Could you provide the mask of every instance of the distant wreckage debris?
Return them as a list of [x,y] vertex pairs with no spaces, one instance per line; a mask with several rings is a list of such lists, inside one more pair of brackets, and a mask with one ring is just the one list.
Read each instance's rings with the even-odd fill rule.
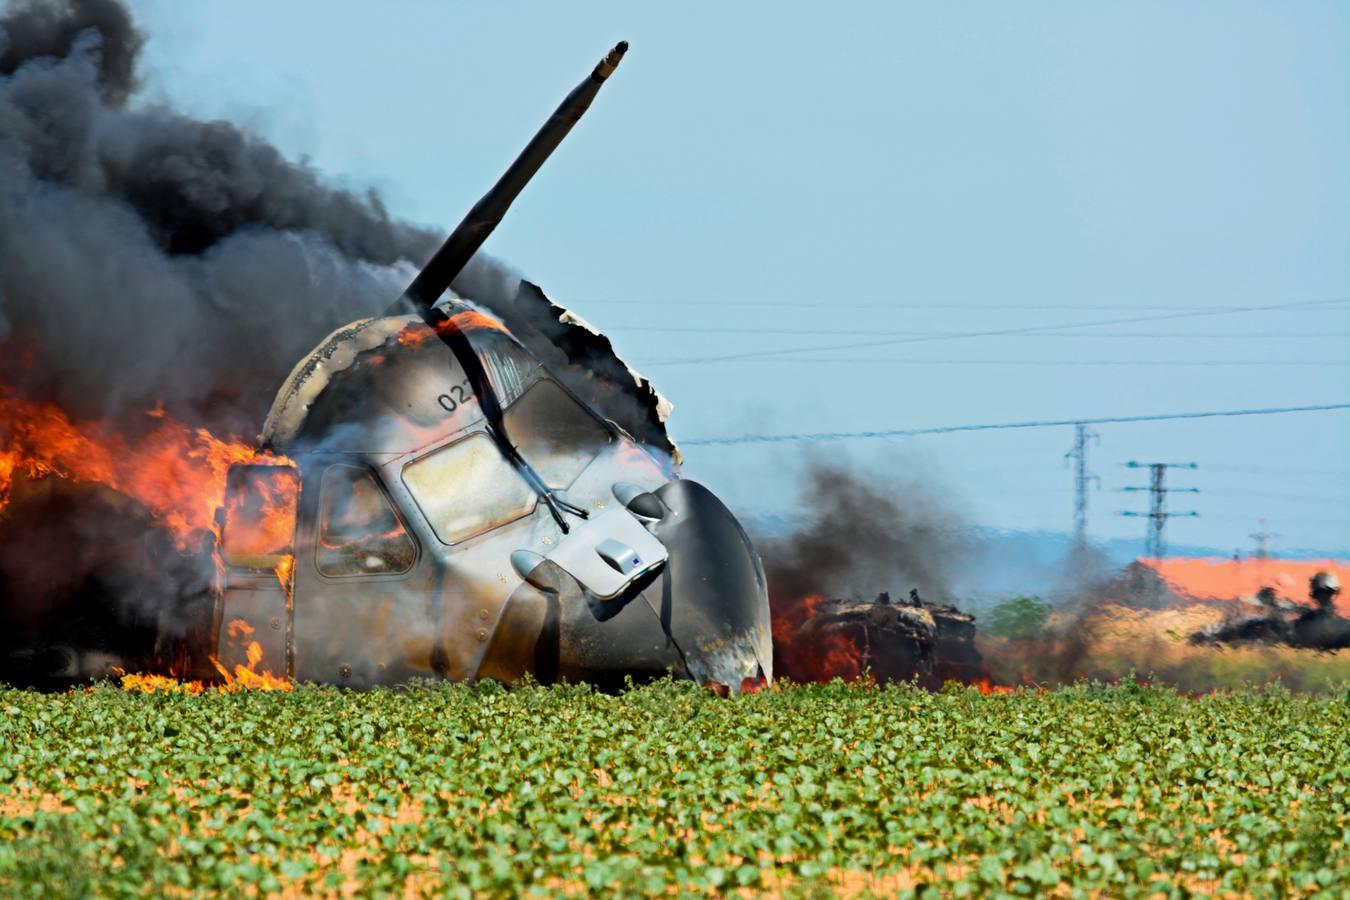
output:
[[1216,627],[1196,632],[1189,637],[1192,644],[1209,644],[1238,645],[1258,643],[1281,644],[1292,647],[1332,652],[1350,647],[1350,620],[1337,614],[1336,603],[1341,591],[1339,580],[1334,572],[1318,571],[1309,581],[1310,606],[1296,605],[1280,599],[1273,588],[1264,586],[1250,602],[1260,612],[1235,618]]
[[982,660],[975,643],[975,618],[952,607],[923,601],[913,589],[907,599],[893,600],[885,591],[872,600],[827,600],[815,605],[812,615],[799,627],[796,638],[798,647],[818,647],[827,653],[850,654],[856,671],[869,673],[880,684],[913,680],[926,687],[937,688],[950,679],[969,683],[982,677]]

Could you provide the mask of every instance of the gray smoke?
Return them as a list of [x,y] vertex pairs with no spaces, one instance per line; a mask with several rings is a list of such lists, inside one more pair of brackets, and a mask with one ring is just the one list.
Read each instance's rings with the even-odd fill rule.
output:
[[[299,357],[338,325],[385,310],[436,247],[442,235],[394,221],[374,193],[361,196],[325,185],[313,168],[286,160],[269,142],[228,122],[196,120],[166,107],[136,104],[136,58],[144,40],[125,8],[114,0],[25,0],[0,13],[0,351],[0,378],[29,395],[55,401],[77,417],[116,417],[139,413],[162,401],[170,413],[186,421],[246,433],[257,428],[278,385]],[[519,280],[508,270],[479,255],[455,287],[489,309],[510,302]]]
[[964,522],[948,498],[928,481],[919,478],[904,480],[837,461],[818,458],[807,461],[799,502],[800,525],[787,537],[757,539],[765,563],[772,597],[820,595],[845,598],[871,598],[879,592],[918,589],[925,599],[940,600],[951,597],[951,579],[971,550]]
[[104,43],[99,59],[99,86],[110,103],[121,104],[135,87],[135,62],[144,38],[136,30],[126,9],[117,0],[89,0],[77,3],[34,2],[13,3],[4,17],[5,40],[0,41],[0,75],[11,75],[22,65],[35,58],[58,58],[66,56],[74,42],[87,31],[102,36]]
[[815,664],[821,650],[800,629],[813,613],[812,596],[827,599],[872,599],[884,591],[899,600],[915,588],[926,601],[951,602],[952,577],[973,551],[967,529],[951,498],[927,478],[902,480],[840,461],[817,458],[807,460],[798,505],[799,523],[786,535],[756,536],[755,543],[765,565],[774,632],[775,672],[798,681],[813,680],[818,674]]

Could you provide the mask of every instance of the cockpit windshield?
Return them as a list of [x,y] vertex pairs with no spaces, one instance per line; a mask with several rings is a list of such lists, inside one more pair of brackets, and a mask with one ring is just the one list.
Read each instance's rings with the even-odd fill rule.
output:
[[485,433],[480,432],[437,449],[405,466],[403,473],[404,481],[439,538],[446,543],[455,543],[520,518],[534,509],[536,497],[524,480],[503,457],[499,449]]
[[560,490],[568,488],[588,464],[613,439],[608,429],[555,382],[544,379],[537,382],[505,410],[504,421],[508,437],[549,488]]

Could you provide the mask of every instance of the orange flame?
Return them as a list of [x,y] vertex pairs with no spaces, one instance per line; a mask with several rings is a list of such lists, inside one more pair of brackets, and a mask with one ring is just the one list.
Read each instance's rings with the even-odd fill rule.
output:
[[[863,675],[865,652],[853,633],[843,631],[819,631],[808,641],[801,639],[798,632],[802,625],[814,616],[825,599],[822,595],[810,595],[792,603],[774,603],[772,611],[772,630],[775,644],[782,648],[791,647],[792,651],[787,658],[776,658],[783,675],[797,681],[827,682],[837,677],[852,682]],[[770,601],[782,599],[774,597]]]
[[982,676],[970,683],[977,688],[980,694],[987,696],[999,694],[1009,694],[1014,693],[1016,689],[1012,687],[996,684],[990,680],[989,676]]
[[449,328],[450,324],[457,326],[462,330],[491,330],[509,334],[504,324],[494,317],[479,310],[466,309],[457,312],[433,329],[420,322],[413,322],[404,327],[397,336],[397,343],[408,348],[419,348],[434,336]]
[[[223,507],[229,469],[236,464],[259,464],[284,467],[273,491],[264,494],[263,508],[257,518],[258,544],[273,555],[268,564],[289,593],[293,563],[294,499],[298,484],[290,459],[256,451],[238,438],[222,439],[203,429],[193,429],[169,416],[160,404],[146,414],[153,423],[140,437],[129,438],[105,424],[73,421],[59,406],[25,400],[0,384],[0,514],[4,513],[16,475],[65,478],[78,483],[100,484],[138,501],[170,532],[181,550],[194,553],[208,535],[216,536],[216,570],[223,571],[216,512]],[[226,690],[253,689],[290,690],[290,682],[257,669],[262,657],[261,647],[254,641],[246,649],[247,663],[230,672],[217,664]],[[127,674],[121,677],[124,689],[148,692],[165,690],[199,694],[206,686],[159,675]],[[232,625],[231,637],[243,637]]]
[[232,469],[230,492],[225,501],[220,565],[227,563],[256,570],[272,570],[289,599],[291,591],[294,562],[294,539],[299,482],[298,471],[290,466],[249,466]]
[[22,472],[30,477],[57,476],[80,482],[102,484],[129,496],[148,508],[174,536],[180,548],[189,549],[215,530],[215,512],[223,504],[226,474],[232,464],[253,462],[290,465],[289,460],[256,451],[238,439],[221,440],[204,429],[192,429],[168,416],[159,406],[149,412],[156,424],[144,436],[132,441],[98,423],[74,423],[58,405],[29,402],[0,385],[0,513],[6,507],[15,474]]
[[[121,683],[124,690],[145,693],[163,692],[196,695],[212,690],[219,692],[235,692],[250,690],[289,692],[294,689],[291,680],[257,669],[263,658],[263,651],[258,641],[249,641],[244,645],[247,663],[235,665],[233,673],[212,656],[210,660],[223,679],[220,684],[209,685],[201,681],[182,681],[169,676],[149,674],[122,674]],[[243,619],[234,619],[227,625],[227,637],[236,641],[251,637],[255,630]]]
[[287,597],[288,601],[293,600],[293,579],[295,559],[294,554],[290,553],[281,557],[273,571]]
[[207,686],[201,681],[183,682],[169,676],[150,674],[123,674],[120,679],[123,690],[149,694],[161,692],[167,693],[200,694],[207,690]]

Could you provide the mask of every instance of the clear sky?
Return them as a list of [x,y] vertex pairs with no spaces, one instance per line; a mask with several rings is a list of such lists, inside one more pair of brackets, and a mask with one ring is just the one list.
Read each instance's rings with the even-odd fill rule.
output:
[[[677,406],[670,427],[678,440],[757,432],[861,430],[1350,401],[1350,10],[1347,2],[681,4],[291,0],[133,1],[149,37],[148,90],[195,114],[242,120],[345,186],[378,188],[395,215],[448,229],[494,180],[559,100],[618,38],[632,41],[630,54],[583,121],[513,208],[486,247],[599,327]],[[1103,488],[1091,498],[1090,532],[1098,538],[1141,535],[1142,522],[1115,513],[1145,507],[1143,495],[1118,492],[1145,479],[1120,465],[1128,459],[1198,462],[1174,482],[1202,489],[1174,501],[1203,515],[1171,525],[1173,540],[1244,550],[1263,523],[1281,546],[1350,551],[1350,412],[1102,427],[1091,457]],[[1069,529],[1072,481],[1063,463],[1071,428],[825,444],[815,449],[898,475],[937,479],[975,522],[1008,529]],[[710,484],[740,510],[788,511],[803,453],[800,446],[690,447],[685,472]],[[1080,324],[1037,335],[945,336]],[[1240,307],[1342,302],[1242,313]]]

